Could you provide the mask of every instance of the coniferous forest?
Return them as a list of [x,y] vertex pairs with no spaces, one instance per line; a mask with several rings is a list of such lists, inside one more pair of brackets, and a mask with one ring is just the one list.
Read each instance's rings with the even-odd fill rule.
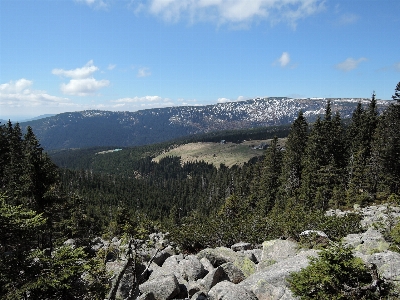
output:
[[[309,125],[301,111],[291,126],[283,146],[276,136],[262,158],[255,158],[242,166],[227,167],[223,165],[217,166],[200,161],[182,164],[179,157],[167,157],[156,163],[151,160],[159,150],[153,144],[142,151],[132,148],[127,156],[103,156],[100,165],[93,169],[89,160],[75,160],[73,168],[58,167],[40,145],[31,128],[22,130],[18,124],[9,123],[0,126],[0,237],[0,299],[7,299],[48,299],[104,299],[110,287],[104,265],[104,256],[90,252],[90,244],[95,237],[110,238],[128,236],[138,238],[155,231],[168,231],[173,241],[184,252],[195,252],[207,247],[229,246],[241,240],[256,244],[269,239],[280,237],[298,240],[301,232],[307,229],[323,230],[334,240],[361,230],[359,215],[349,214],[344,217],[327,216],[323,213],[330,208],[350,209],[356,204],[363,206],[388,201],[400,202],[400,82],[393,97],[394,102],[382,114],[378,115],[374,92],[368,106],[358,105],[349,121],[345,123],[337,112],[332,111],[330,101],[326,103],[325,114]],[[63,244],[67,239],[75,239],[80,246],[72,249]]]

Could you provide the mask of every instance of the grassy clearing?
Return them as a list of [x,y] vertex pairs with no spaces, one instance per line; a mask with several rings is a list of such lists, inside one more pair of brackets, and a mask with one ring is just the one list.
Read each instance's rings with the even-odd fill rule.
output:
[[221,163],[226,165],[228,167],[235,165],[241,165],[248,161],[252,158],[258,156],[262,156],[266,150],[254,149],[255,146],[259,146],[263,142],[270,146],[271,140],[257,140],[245,141],[239,144],[231,143],[226,143],[226,144],[206,142],[192,143],[181,145],[166,152],[154,158],[153,161],[157,162],[161,159],[167,156],[180,156],[182,163],[198,161],[203,161],[214,164],[218,168]]

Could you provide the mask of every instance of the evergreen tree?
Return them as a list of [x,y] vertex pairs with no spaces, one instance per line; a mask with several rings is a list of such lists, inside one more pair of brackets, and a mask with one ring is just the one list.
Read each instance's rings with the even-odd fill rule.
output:
[[370,176],[374,176],[371,179],[376,189],[378,188],[378,182],[381,182],[380,190],[389,193],[400,194],[400,110],[399,102],[391,105],[385,110],[377,128],[372,149],[372,154],[370,166],[371,172]]
[[281,174],[282,162],[282,150],[278,142],[278,138],[275,136],[270,145],[267,149],[265,158],[263,162],[260,178],[254,178],[260,181],[260,189],[258,195],[259,199],[257,205],[262,215],[268,213],[276,203],[276,198],[280,183],[279,178]]
[[279,194],[280,202],[285,202],[290,199],[296,202],[298,201],[298,190],[301,184],[302,164],[301,164],[307,143],[308,133],[308,124],[301,110],[291,127],[291,130],[287,138],[285,145],[285,149],[283,153],[282,174],[280,178],[280,182],[281,186]]
[[365,204],[375,198],[376,190],[376,183],[373,175],[374,171],[372,167],[372,159],[371,154],[372,140],[375,133],[378,122],[378,115],[376,97],[375,92],[373,92],[368,108],[360,114],[358,108],[353,114],[352,123],[349,130],[349,136],[351,139],[350,154],[350,159],[348,165],[349,177],[348,182],[347,199],[348,205],[356,202],[360,204]]
[[396,86],[394,95],[392,97],[393,100],[397,101],[397,103],[400,103],[400,81]]

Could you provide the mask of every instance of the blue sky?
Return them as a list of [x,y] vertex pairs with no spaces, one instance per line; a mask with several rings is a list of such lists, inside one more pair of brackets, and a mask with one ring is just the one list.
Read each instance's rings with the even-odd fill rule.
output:
[[0,118],[16,120],[39,115],[93,109],[120,111],[134,111],[148,108],[184,105],[202,105],[260,97],[278,96],[301,97],[370,97],[374,89],[379,99],[390,99],[396,85],[400,80],[400,1],[396,0],[60,0],[0,0]]

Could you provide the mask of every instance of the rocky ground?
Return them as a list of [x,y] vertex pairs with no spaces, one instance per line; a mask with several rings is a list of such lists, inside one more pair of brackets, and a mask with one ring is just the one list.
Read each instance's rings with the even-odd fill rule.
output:
[[[194,255],[187,255],[177,252],[168,242],[167,235],[159,233],[149,236],[153,243],[153,247],[143,247],[137,253],[144,263],[137,268],[135,277],[132,267],[127,268],[116,288],[116,299],[125,299],[158,300],[165,299],[218,300],[222,299],[261,300],[279,299],[284,300],[295,299],[288,287],[287,278],[291,272],[296,272],[308,265],[310,256],[318,256],[318,250],[301,248],[296,242],[288,240],[275,240],[265,241],[261,246],[255,247],[245,242],[236,244],[229,248],[222,247],[205,249]],[[400,253],[389,251],[390,244],[385,239],[385,231],[394,226],[400,217],[400,207],[389,207],[384,205],[366,207],[354,209],[363,215],[362,224],[366,232],[358,234],[350,234],[343,239],[343,244],[354,246],[354,255],[359,257],[367,264],[374,263],[377,267],[381,278],[397,285],[400,279]],[[117,279],[127,262],[126,252],[129,245],[122,245],[120,240],[115,238],[110,243],[97,238],[94,248],[97,252],[100,248],[115,249],[108,254],[107,269],[114,274],[112,283],[117,284]],[[330,210],[326,213],[341,215],[347,212]],[[138,282],[136,290],[131,288],[134,282]]]

